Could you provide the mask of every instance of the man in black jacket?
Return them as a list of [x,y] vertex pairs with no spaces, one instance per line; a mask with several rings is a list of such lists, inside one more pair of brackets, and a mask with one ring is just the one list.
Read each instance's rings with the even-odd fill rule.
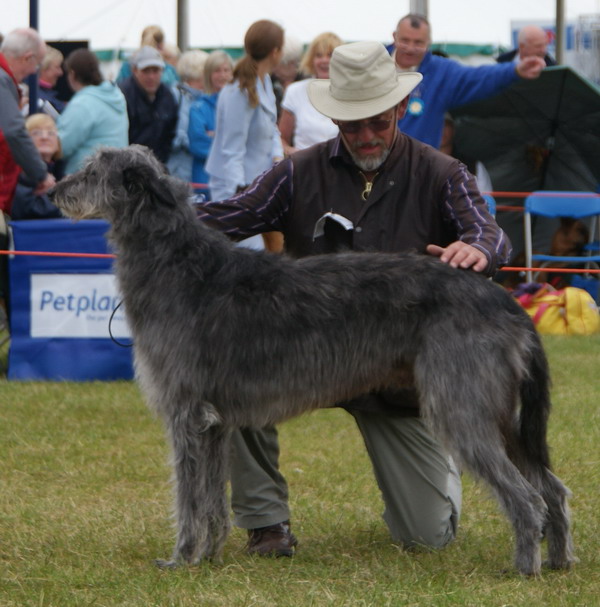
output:
[[519,61],[526,57],[533,56],[537,56],[544,59],[547,67],[556,65],[556,62],[552,56],[547,53],[548,37],[547,32],[540,27],[535,25],[529,25],[523,27],[518,34],[518,48],[500,55],[496,61],[500,63],[515,61]]
[[171,152],[172,142],[175,135],[178,113],[177,104],[169,88],[160,81],[165,64],[159,52],[152,47],[144,46],[136,53],[131,62],[133,75],[118,83],[127,101],[127,106],[129,122],[129,143],[144,145],[151,149],[162,163],[166,163]]

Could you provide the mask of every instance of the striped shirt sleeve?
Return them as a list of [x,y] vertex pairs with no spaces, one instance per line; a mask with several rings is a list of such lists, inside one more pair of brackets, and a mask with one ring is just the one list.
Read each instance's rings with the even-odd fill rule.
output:
[[444,211],[448,220],[454,227],[458,235],[458,239],[482,251],[488,260],[487,274],[493,274],[496,269],[509,262],[512,249],[509,239],[490,214],[477,186],[475,178],[468,172],[465,166],[459,163],[457,169],[447,180],[445,184]]
[[285,218],[290,207],[293,190],[293,166],[290,160],[286,159],[279,163],[256,178],[246,190],[228,199],[220,201],[207,201],[195,204],[197,218],[207,225],[220,231],[236,241],[264,232],[285,230]]

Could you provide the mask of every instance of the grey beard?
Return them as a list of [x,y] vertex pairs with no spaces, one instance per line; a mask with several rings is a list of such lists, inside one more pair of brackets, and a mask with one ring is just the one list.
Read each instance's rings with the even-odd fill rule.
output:
[[385,161],[389,155],[390,149],[386,147],[379,156],[373,157],[362,158],[352,151],[350,151],[353,160],[357,167],[364,171],[374,171],[378,169]]

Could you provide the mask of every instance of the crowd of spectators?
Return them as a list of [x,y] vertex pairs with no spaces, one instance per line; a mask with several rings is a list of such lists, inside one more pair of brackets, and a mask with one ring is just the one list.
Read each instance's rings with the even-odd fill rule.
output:
[[[0,173],[11,172],[10,180],[3,180],[0,202],[4,213],[8,213],[19,173],[39,181],[43,165],[31,152],[35,142],[27,134],[23,121],[18,123],[18,145],[8,121],[20,107],[23,118],[28,112],[27,87],[23,82],[29,74],[38,72],[38,110],[50,116],[56,123],[65,175],[79,169],[87,157],[100,145],[123,146],[134,143],[149,147],[173,175],[191,183],[194,190],[208,199],[215,198],[208,185],[226,177],[231,180],[231,159],[239,152],[246,155],[245,163],[267,168],[274,160],[338,135],[337,125],[314,109],[306,93],[310,80],[329,77],[329,61],[333,50],[344,41],[332,31],[318,35],[306,48],[296,37],[285,35],[277,59],[266,66],[269,81],[259,83],[256,106],[268,110],[274,93],[276,110],[275,149],[267,161],[255,159],[256,132],[251,122],[262,118],[250,96],[254,88],[233,75],[246,62],[257,63],[248,50],[236,66],[226,51],[181,50],[166,41],[162,27],[150,24],[142,31],[139,48],[122,63],[114,83],[104,75],[93,51],[79,48],[66,56],[40,39],[39,57],[23,71],[21,62],[17,70],[18,99],[12,94],[11,111],[0,126],[0,149],[7,150]],[[536,26],[525,27],[519,36],[519,48],[498,58],[498,64],[476,69],[434,56],[429,51],[431,39],[428,21],[416,14],[400,19],[389,50],[399,70],[418,70],[425,76],[422,84],[413,92],[407,114],[399,126],[403,132],[439,148],[443,116],[453,105],[492,94],[520,77],[535,77],[541,68],[528,54],[553,65],[545,50],[543,30]],[[0,69],[5,80],[14,77],[6,61],[13,61],[14,47],[25,47],[32,30],[26,28],[9,33],[2,48]],[[59,95],[56,82],[64,75],[73,94],[68,101]],[[250,103],[238,105],[225,116],[235,91]],[[249,184],[258,168],[238,179],[232,190]],[[217,120],[219,104],[222,116],[218,133]],[[232,92],[220,94],[229,84]],[[215,137],[218,142],[210,160]],[[232,195],[224,189],[219,195]],[[221,137],[227,138],[224,150]],[[248,123],[241,126],[243,115]]]
[[[77,49],[65,54],[46,43],[34,28],[19,28],[0,37],[0,240],[6,245],[6,222],[13,212],[19,218],[55,216],[56,210],[47,205],[46,192],[63,175],[78,170],[98,146],[146,145],[171,173],[187,182],[206,200],[228,197],[245,188],[258,174],[278,161],[318,142],[339,136],[337,125],[314,109],[306,93],[310,81],[328,78],[331,53],[344,41],[333,32],[324,32],[307,45],[282,30],[264,31],[244,43],[244,56],[235,63],[226,51],[181,50],[168,42],[160,25],[148,25],[141,33],[140,46],[123,61],[117,75],[105,74],[93,49]],[[475,68],[432,54],[430,24],[421,15],[408,15],[399,20],[388,51],[394,59],[397,71],[419,71],[425,78],[413,92],[405,115],[398,125],[401,131],[438,149],[442,144],[441,137],[448,127],[448,109],[495,93],[520,78],[535,78],[544,66],[556,63],[547,53],[545,32],[535,25],[522,28],[515,51],[500,56],[496,64]],[[51,118],[53,124],[29,130],[24,117],[39,112]],[[38,78],[36,112],[29,110],[27,81],[36,73]],[[54,144],[58,148],[48,159],[46,150]],[[5,260],[0,260],[0,284]],[[73,96],[63,94],[70,88]]]

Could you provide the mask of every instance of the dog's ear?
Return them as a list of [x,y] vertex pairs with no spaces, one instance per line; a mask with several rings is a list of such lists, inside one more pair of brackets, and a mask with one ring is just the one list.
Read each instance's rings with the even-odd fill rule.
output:
[[153,167],[138,164],[124,169],[122,173],[123,181],[123,186],[130,196],[134,198],[149,197],[156,202],[170,206],[174,206],[176,202],[174,195],[170,187],[168,178],[166,174],[158,175]]
[[137,197],[142,196],[146,185],[142,172],[141,167],[135,166],[126,168],[122,172],[122,184],[127,193],[133,197]]

